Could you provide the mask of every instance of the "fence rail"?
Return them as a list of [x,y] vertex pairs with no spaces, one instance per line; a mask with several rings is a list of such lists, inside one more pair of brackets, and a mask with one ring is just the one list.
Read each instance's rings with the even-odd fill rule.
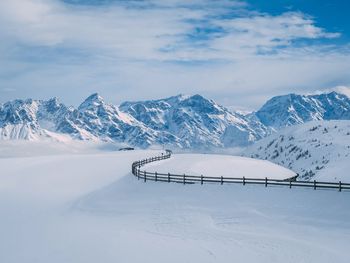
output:
[[186,184],[191,184],[198,183],[202,184],[206,183],[227,184],[235,184],[250,185],[248,184],[271,186],[286,186],[290,188],[295,187],[306,187],[314,189],[336,189],[339,191],[346,190],[350,190],[350,183],[335,182],[311,181],[297,181],[297,176],[283,180],[264,178],[265,179],[260,178],[230,177],[224,177],[202,176],[204,175],[199,176],[182,174],[163,173],[153,172],[148,172],[145,170],[141,170],[141,167],[149,163],[157,161],[169,159],[173,153],[169,150],[165,150],[167,151],[158,156],[140,160],[132,163],[132,174],[136,176],[138,180],[142,180],[145,182],[149,181],[164,182],[172,182]]

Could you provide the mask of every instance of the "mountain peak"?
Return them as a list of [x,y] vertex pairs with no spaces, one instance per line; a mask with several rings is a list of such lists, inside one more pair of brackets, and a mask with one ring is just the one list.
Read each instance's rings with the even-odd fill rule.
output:
[[56,107],[60,105],[60,102],[58,98],[56,97],[54,97],[46,101],[46,104],[52,106],[52,107]]
[[286,126],[290,126],[296,124],[300,124],[308,121],[317,120],[326,120],[349,119],[350,113],[350,101],[348,97],[334,91],[328,93],[324,93],[316,95],[304,95],[290,94],[282,96],[276,96],[266,102],[255,114],[264,125],[279,129]]
[[57,97],[54,97],[50,99],[41,103],[43,104],[41,105],[45,106],[47,112],[53,113],[57,111],[60,107],[64,107],[64,105],[60,103]]
[[206,98],[199,94],[195,94],[189,97],[189,98],[193,100],[208,100]]
[[158,100],[159,101],[165,101],[172,104],[173,103],[178,103],[183,101],[189,98],[191,96],[184,94],[180,94],[166,98]]
[[177,95],[169,98],[175,98],[179,100],[179,101],[190,100],[207,100],[206,98],[199,94],[190,95],[186,94],[179,94]]
[[94,93],[92,94],[83,101],[85,102],[81,103],[81,104],[78,109],[80,109],[79,110],[97,106],[102,105],[105,103],[103,98],[97,93]]
[[103,98],[97,93],[94,93],[90,95],[85,101],[95,101],[104,102]]
[[52,97],[52,98],[48,100],[48,102],[58,104],[59,103],[59,99],[56,97]]

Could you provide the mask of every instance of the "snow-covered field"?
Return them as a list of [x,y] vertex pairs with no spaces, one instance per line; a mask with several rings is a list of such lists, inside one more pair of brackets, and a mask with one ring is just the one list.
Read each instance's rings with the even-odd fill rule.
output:
[[348,262],[348,248],[350,240],[350,193],[331,190],[290,189],[274,187],[230,185],[189,185],[148,182],[139,181],[130,174],[131,161],[155,155],[156,151],[108,152],[99,151],[86,153],[63,153],[32,157],[11,157],[8,151],[5,158],[0,158],[0,261],[8,263],[31,263],[128,262],[269,262]]
[[290,178],[296,175],[295,173],[281,166],[272,163],[268,161],[254,159],[236,156],[207,154],[175,154],[169,159],[159,162],[151,163],[145,166],[145,170],[149,172],[153,172],[166,173],[170,172],[174,174],[184,174],[200,176],[200,175],[218,177],[225,176],[223,177],[250,178],[258,178],[263,179],[266,177],[270,179],[285,179]]

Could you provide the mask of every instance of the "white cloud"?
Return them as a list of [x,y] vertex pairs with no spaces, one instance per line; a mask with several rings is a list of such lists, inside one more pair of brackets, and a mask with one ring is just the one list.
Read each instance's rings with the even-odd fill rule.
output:
[[273,51],[279,47],[287,47],[291,45],[293,40],[304,39],[329,38],[335,38],[341,35],[338,33],[329,33],[320,28],[315,25],[313,20],[307,16],[301,13],[292,12],[288,12],[277,16],[273,16],[264,14],[260,14],[243,18],[236,18],[228,20],[224,20],[216,21],[216,23],[224,28],[229,34],[221,38],[214,40],[213,47],[218,50],[225,50],[234,53],[242,53],[242,49],[250,54],[254,54],[260,50],[267,52],[268,51]]
[[342,86],[338,86],[334,88],[334,91],[341,93],[348,96],[350,99],[350,87]]
[[[275,94],[292,91],[311,91],[333,85],[350,84],[350,78],[346,70],[350,64],[349,52],[336,48],[316,45],[300,46],[294,45],[294,41],[301,39],[336,38],[339,34],[317,27],[311,17],[301,13],[289,12],[275,16],[249,11],[243,1],[206,1],[202,0],[190,1],[149,1],[146,5],[135,8],[124,4],[93,6],[68,5],[56,0],[0,0],[0,36],[2,40],[0,44],[0,86],[15,90],[18,96],[59,96],[70,102],[75,103],[90,92],[99,91],[112,98],[116,102],[126,99],[134,99],[173,95],[179,93],[202,93],[229,105],[239,105],[241,102],[243,107],[255,107],[268,97]],[[9,99],[13,92],[1,96],[2,100]],[[205,28],[213,28],[214,32],[206,32]],[[227,9],[232,15],[227,17]]]
[[[286,13],[276,16],[253,13],[247,17],[241,18],[233,17],[224,19],[220,17],[228,6],[234,9],[241,10],[242,6],[241,2],[219,1],[216,5],[206,1],[193,1],[190,5],[185,2],[173,1],[157,2],[152,0],[153,8],[133,8],[123,5],[113,5],[105,7],[83,7],[68,5],[52,0],[1,0],[0,8],[1,34],[13,38],[24,44],[55,47],[60,45],[101,50],[113,56],[119,56],[131,59],[184,60],[231,59],[236,59],[246,55],[255,54],[257,48],[273,48],[283,45],[289,45],[291,40],[302,38],[324,38],[337,37],[338,33],[328,33],[314,25],[314,21],[301,13]],[[202,21],[206,21],[202,27],[213,25],[219,27],[223,31],[222,35],[209,39],[204,47],[195,46],[192,42],[184,37],[192,32],[199,25],[187,21]],[[161,52],[170,47],[170,52]]]
[[321,90],[316,91],[315,94],[319,94],[322,93],[335,91],[335,92],[343,94],[349,97],[350,99],[350,87],[346,86],[338,86],[334,87]]

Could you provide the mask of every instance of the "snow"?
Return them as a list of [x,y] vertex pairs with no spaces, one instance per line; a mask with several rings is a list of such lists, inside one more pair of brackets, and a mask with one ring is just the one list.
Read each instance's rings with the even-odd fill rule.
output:
[[31,126],[26,124],[19,124],[15,125],[9,124],[11,125],[7,125],[4,127],[0,127],[0,140],[9,140],[20,139],[33,140],[37,139],[38,136]]
[[149,172],[153,172],[179,174],[198,175],[218,177],[225,176],[223,177],[250,178],[258,178],[263,179],[266,177],[270,179],[286,179],[295,176],[296,174],[290,170],[267,161],[260,160],[236,156],[207,154],[175,154],[170,159],[159,162],[151,163],[145,166],[145,170]]
[[60,155],[88,153],[90,154],[95,153],[99,153],[102,151],[115,151],[128,146],[126,144],[88,141],[83,141],[73,140],[70,138],[60,138],[60,140],[54,141],[50,138],[46,140],[32,141],[18,140],[0,141],[0,158],[28,157],[39,156],[56,155]]
[[[124,262],[244,262],[347,262],[348,246],[350,239],[350,193],[327,190],[294,189],[274,187],[231,185],[187,185],[138,181],[130,172],[131,161],[156,155],[159,151],[128,151],[124,152],[102,151],[97,147],[95,151],[85,150],[82,145],[79,153],[64,152],[61,148],[58,154],[28,157],[15,157],[20,150],[18,145],[11,147],[13,155],[8,151],[7,158],[0,158],[0,248],[1,262],[22,263],[33,262],[37,263]],[[222,164],[219,159],[210,165]],[[22,145],[20,148],[31,148]]]
[[350,120],[334,120],[332,121],[315,121],[293,126],[282,130],[272,135],[257,142],[253,145],[242,151],[242,155],[262,159],[266,159],[278,164],[286,167],[300,174],[300,179],[309,180],[328,181],[339,182],[337,181],[350,182],[349,174],[345,172],[350,170]]

